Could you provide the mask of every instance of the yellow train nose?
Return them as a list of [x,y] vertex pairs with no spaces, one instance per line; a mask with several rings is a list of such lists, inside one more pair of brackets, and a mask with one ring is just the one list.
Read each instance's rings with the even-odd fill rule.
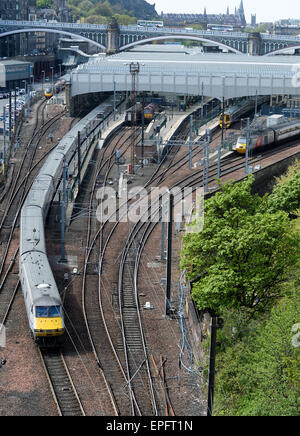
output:
[[62,335],[64,331],[63,326],[63,322],[61,317],[56,317],[58,318],[36,318],[36,324],[35,333],[37,337],[42,336],[58,336]]
[[237,144],[236,149],[237,152],[241,154],[245,154],[246,152],[246,144]]

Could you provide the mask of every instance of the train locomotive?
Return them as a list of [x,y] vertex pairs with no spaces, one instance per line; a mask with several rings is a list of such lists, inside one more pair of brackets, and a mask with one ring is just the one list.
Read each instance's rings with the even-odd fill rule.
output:
[[[219,118],[219,124],[222,129],[223,124],[225,128],[229,128],[234,122],[238,120],[248,112],[252,111],[255,107],[255,102],[254,98],[249,100],[246,100],[241,103],[231,107],[227,109],[223,112],[220,113]],[[267,101],[267,96],[259,96],[257,100],[257,105],[259,106]]]
[[[249,143],[248,150],[255,150],[271,145],[276,145],[281,142],[288,139],[296,137],[300,135],[300,121],[287,121],[282,123],[275,126],[264,129],[258,130],[250,133]],[[233,148],[233,150],[240,154],[246,154],[247,140],[245,135],[239,137],[236,144]]]
[[155,103],[151,103],[144,107],[144,111],[143,112],[143,107],[141,103],[136,103],[136,105],[131,107],[130,108],[126,110],[125,119],[125,124],[130,125],[131,125],[134,116],[133,112],[136,111],[136,124],[141,124],[142,122],[142,118],[144,115],[144,119],[145,125],[149,123],[153,120],[158,109],[158,107]]
[[[19,276],[25,303],[30,330],[36,343],[40,346],[60,346],[64,340],[65,328],[62,300],[47,257],[44,225],[50,205],[61,181],[64,162],[68,162],[69,166],[77,164],[74,159],[77,151],[77,135],[80,131],[83,137],[89,132],[91,140],[99,136],[102,126],[102,122],[112,111],[112,99],[108,99],[91,112],[74,126],[68,134],[61,140],[59,144],[50,154],[39,172],[32,185],[21,209],[20,230]],[[82,155],[89,150],[89,140],[82,142],[81,149]]]
[[44,95],[46,99],[51,99],[49,98],[53,97],[54,91],[53,87],[51,87],[47,88],[44,92]]
[[20,280],[23,292],[29,325],[35,341],[40,345],[59,345],[64,334],[64,320],[60,295],[47,257],[44,230],[44,221],[47,215],[49,206],[55,191],[55,181],[61,168],[60,160],[54,160],[54,155],[58,158],[62,156],[56,152],[51,155],[53,159],[51,163],[46,162],[33,184],[23,206],[21,211],[20,234],[20,247],[19,266]]
[[58,80],[60,81],[56,82],[54,86],[49,87],[44,91],[44,95],[46,99],[49,99],[53,97],[53,95],[58,93],[62,91],[65,87],[65,80]]
[[147,122],[151,122],[153,119],[154,118],[157,107],[154,103],[149,103],[144,109],[144,117]]

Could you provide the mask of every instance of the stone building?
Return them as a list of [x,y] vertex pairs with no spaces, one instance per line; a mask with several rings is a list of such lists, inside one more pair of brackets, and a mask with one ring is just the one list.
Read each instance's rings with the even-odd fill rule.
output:
[[[5,0],[0,2],[0,19],[5,20],[29,20],[30,10],[32,6],[34,0]],[[22,34],[4,38],[0,38],[0,56],[10,57],[19,54],[25,54],[28,44],[28,39],[31,37],[27,34]]]
[[221,25],[229,25],[236,29],[240,29],[246,26],[246,21],[244,9],[243,0],[241,0],[239,8],[235,8],[234,13],[230,14],[229,8],[228,6],[225,14],[207,14],[207,10],[205,7],[203,14],[176,14],[166,13],[168,14],[161,13],[161,18],[166,26],[182,26],[196,24],[202,25],[205,30],[208,24]]

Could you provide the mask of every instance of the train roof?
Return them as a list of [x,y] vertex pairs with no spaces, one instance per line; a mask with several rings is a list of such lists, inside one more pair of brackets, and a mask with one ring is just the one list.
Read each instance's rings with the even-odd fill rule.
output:
[[44,229],[43,216],[41,208],[37,206],[29,205],[22,208],[21,221],[20,255],[34,250],[37,251],[46,252],[45,241]]
[[58,297],[57,286],[46,254],[37,251],[33,251],[22,255],[20,259],[21,263],[26,262],[26,272],[27,274],[26,279],[30,287],[32,295],[32,300],[33,304],[39,303],[41,306],[41,299],[43,299],[43,303],[47,305],[57,305],[61,303],[60,299]]
[[300,127],[300,120],[295,120],[291,121],[287,120],[285,120],[281,123],[271,127],[272,128],[275,130],[284,128],[293,127]]
[[142,103],[138,102],[136,104],[130,107],[126,110],[126,112],[130,112],[136,108],[136,110],[137,110],[141,109],[142,105]]

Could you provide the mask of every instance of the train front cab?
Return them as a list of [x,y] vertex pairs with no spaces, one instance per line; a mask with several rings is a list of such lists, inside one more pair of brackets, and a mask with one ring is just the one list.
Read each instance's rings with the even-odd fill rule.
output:
[[35,341],[38,345],[45,346],[57,346],[63,344],[64,335],[65,331],[62,311],[62,307],[59,305],[54,306],[36,306],[33,308],[34,314],[34,337]]
[[48,88],[44,91],[44,95],[46,99],[50,99],[53,95],[53,88]]
[[235,146],[233,149],[235,151],[240,154],[246,154],[246,138],[244,137],[239,137]]

